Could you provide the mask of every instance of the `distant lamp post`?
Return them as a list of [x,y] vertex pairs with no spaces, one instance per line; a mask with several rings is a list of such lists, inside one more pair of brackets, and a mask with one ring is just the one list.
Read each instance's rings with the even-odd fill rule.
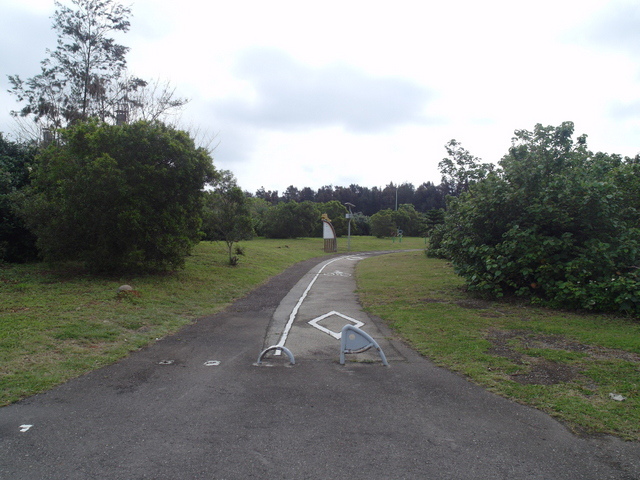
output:
[[345,204],[348,208],[349,209],[349,213],[345,215],[348,220],[348,240],[347,251],[350,251],[350,247],[351,227],[351,223],[353,215],[351,208],[356,206],[353,203],[345,202]]

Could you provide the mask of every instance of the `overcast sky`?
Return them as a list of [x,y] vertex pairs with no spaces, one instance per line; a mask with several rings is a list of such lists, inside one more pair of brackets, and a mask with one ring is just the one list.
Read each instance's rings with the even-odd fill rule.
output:
[[[138,0],[132,3],[131,31],[117,40],[131,48],[128,58],[129,72],[146,79],[169,80],[180,95],[192,99],[180,117],[181,126],[205,141],[213,139],[215,166],[233,171],[241,187],[254,193],[259,187],[282,192],[289,186],[318,188],[324,185],[383,187],[389,183],[440,181],[437,164],[447,154],[443,146],[453,137],[482,160],[496,162],[508,151],[514,130],[574,121],[577,135],[586,133],[591,150],[633,156],[640,153],[640,3],[636,0],[438,1],[420,0],[385,2],[352,0],[294,1],[264,1]],[[56,38],[51,28],[54,0],[0,0],[0,131],[8,133],[15,129],[8,112],[19,106],[7,92],[7,74],[20,74],[24,79],[38,73],[46,48],[54,49]]]

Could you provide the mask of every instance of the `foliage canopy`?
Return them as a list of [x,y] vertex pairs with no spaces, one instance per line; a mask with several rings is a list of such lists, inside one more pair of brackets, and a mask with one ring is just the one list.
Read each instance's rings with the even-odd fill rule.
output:
[[205,192],[204,200],[203,223],[202,229],[207,240],[224,241],[227,247],[230,264],[237,264],[237,257],[233,256],[232,249],[234,244],[242,240],[249,240],[253,234],[253,226],[249,199],[245,195],[230,171],[222,171],[219,178],[214,184],[213,190]]
[[111,0],[71,0],[71,7],[56,1],[52,27],[58,36],[56,49],[47,50],[48,56],[40,63],[40,73],[24,80],[18,75],[9,75],[10,92],[22,106],[19,110],[11,113],[16,117],[26,117],[32,119],[40,127],[53,130],[71,125],[76,122],[94,118],[113,123],[126,121],[130,118],[157,119],[167,111],[183,106],[187,100],[174,97],[174,92],[169,86],[157,83],[150,85],[144,80],[128,75],[126,58],[129,48],[116,42],[114,36],[128,32],[130,25],[131,9]]
[[32,190],[24,206],[25,219],[38,238],[38,247],[45,260],[81,260],[92,270],[101,272],[131,270],[165,270],[181,267],[192,246],[199,241],[200,233],[203,186],[216,175],[210,156],[204,149],[196,148],[192,139],[185,133],[159,123],[138,122],[130,125],[114,126],[91,121],[62,130],[62,143],[49,145],[40,155],[34,172]]
[[35,245],[35,236],[26,227],[18,212],[18,205],[23,189],[30,184],[29,171],[33,164],[35,155],[35,148],[8,141],[0,133],[0,261],[15,262],[22,262],[33,260],[37,257],[37,251]]
[[601,153],[594,154],[587,149],[586,135],[573,140],[574,123],[566,122],[557,127],[536,125],[533,131],[517,130],[511,147],[500,163],[501,169],[476,182],[457,198],[451,198],[444,225],[432,240],[431,254],[449,257],[460,275],[464,277],[470,289],[498,296],[509,294],[531,297],[550,306],[640,313],[640,171],[640,160]]

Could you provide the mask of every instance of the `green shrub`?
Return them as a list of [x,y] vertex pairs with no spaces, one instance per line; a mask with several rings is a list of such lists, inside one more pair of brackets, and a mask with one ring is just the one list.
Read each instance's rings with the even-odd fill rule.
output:
[[20,200],[23,194],[23,190],[30,184],[29,170],[32,166],[35,154],[35,148],[7,141],[0,133],[0,261],[23,263],[37,258],[36,237],[27,228],[19,213]]
[[397,230],[397,226],[394,221],[393,216],[393,211],[389,209],[385,209],[379,211],[370,217],[370,228],[371,234],[379,238],[389,237],[395,235]]
[[45,260],[80,260],[93,271],[102,272],[121,271],[167,270],[181,267],[192,246],[199,241],[203,187],[215,174],[210,156],[204,149],[196,148],[192,139],[185,133],[159,123],[140,122],[128,125],[112,126],[93,121],[79,124],[60,132],[62,141],[49,147],[40,154],[34,171],[32,191],[25,205],[25,219],[38,237],[38,247]]
[[436,231],[431,243],[431,255],[445,255],[451,259],[457,272],[465,278],[469,289],[497,296],[508,294],[533,297],[537,302],[557,307],[640,313],[640,205],[638,201],[638,160],[587,151],[585,136],[572,141],[573,123],[567,122],[558,127],[536,126],[533,132],[517,131],[510,151],[500,162],[501,170],[470,186],[469,191],[450,201],[442,232]]
[[318,204],[308,201],[299,202],[294,201],[280,203],[270,208],[265,212],[262,226],[263,234],[268,238],[277,238],[281,239],[313,236],[321,226],[321,213]]

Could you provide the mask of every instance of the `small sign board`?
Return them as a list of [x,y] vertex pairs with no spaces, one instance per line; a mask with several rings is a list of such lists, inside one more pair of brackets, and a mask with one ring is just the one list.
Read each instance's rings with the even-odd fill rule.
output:
[[327,214],[322,215],[323,228],[324,250],[326,253],[330,253],[337,252],[337,239],[336,235],[335,230]]

